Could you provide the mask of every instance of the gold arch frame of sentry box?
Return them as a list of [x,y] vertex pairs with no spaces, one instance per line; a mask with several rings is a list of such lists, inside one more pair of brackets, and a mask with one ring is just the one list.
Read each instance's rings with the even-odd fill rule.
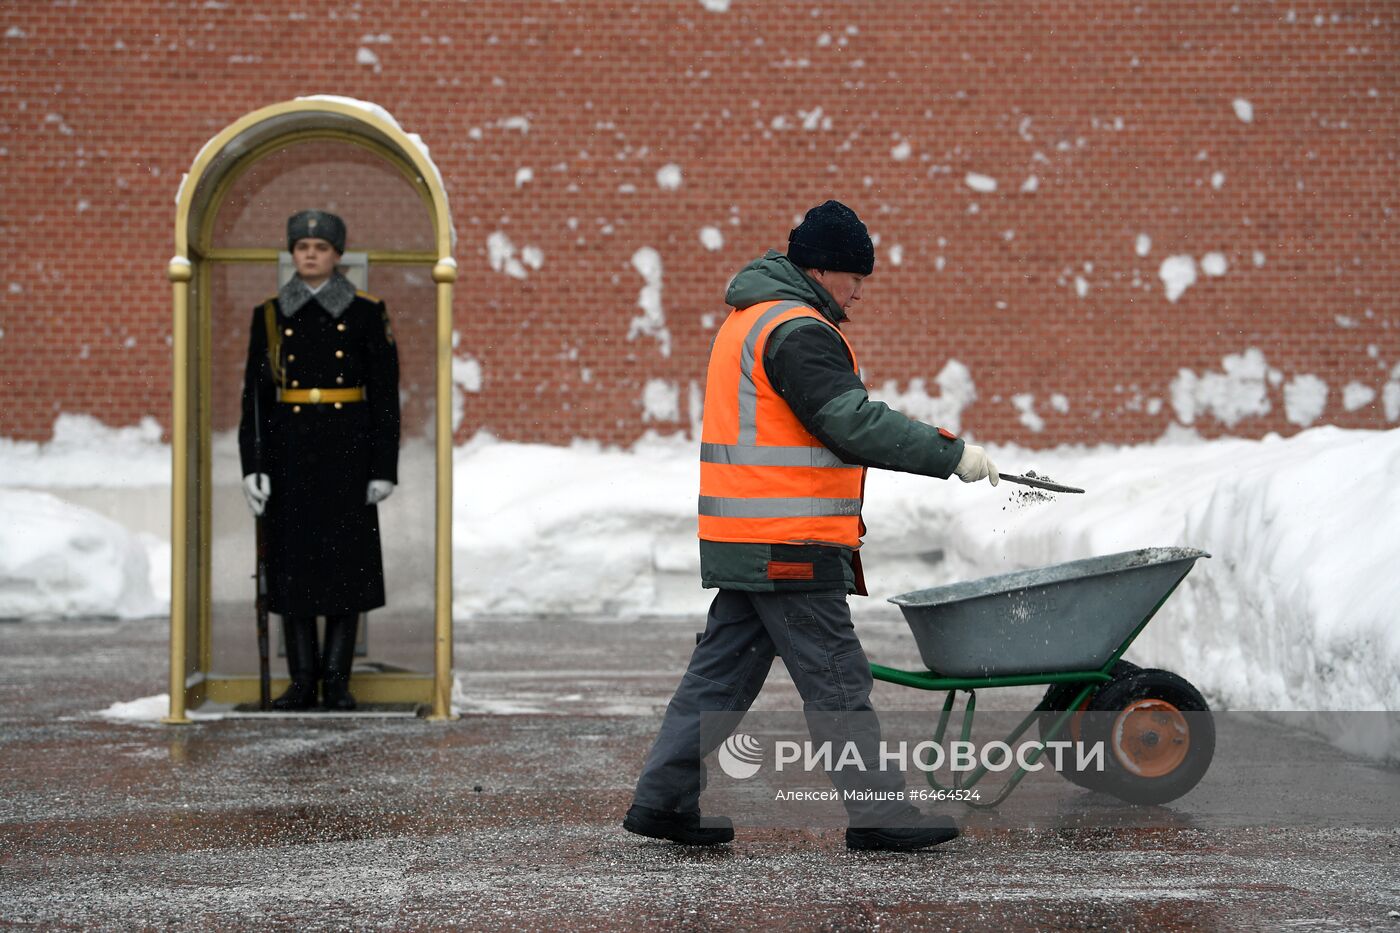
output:
[[[219,209],[236,179],[263,158],[290,145],[317,140],[343,141],[369,150],[409,180],[433,220],[434,251],[370,251],[369,262],[431,264],[436,289],[435,408],[434,662],[432,674],[386,672],[358,675],[354,681],[356,693],[368,702],[412,702],[427,707],[429,720],[451,719],[452,653],[451,584],[452,443],[451,402],[452,291],[458,270],[453,255],[454,235],[445,188],[433,162],[388,114],[371,105],[339,98],[305,98],[271,105],[241,117],[209,141],[196,157],[176,196],[175,251],[166,271],[173,291],[171,611],[169,724],[189,724],[188,710],[210,698],[232,703],[257,700],[257,677],[210,678],[210,417],[209,276],[212,262],[275,262],[277,250],[212,248],[212,228]],[[192,282],[198,307],[191,313]],[[190,484],[195,470],[201,481]]]

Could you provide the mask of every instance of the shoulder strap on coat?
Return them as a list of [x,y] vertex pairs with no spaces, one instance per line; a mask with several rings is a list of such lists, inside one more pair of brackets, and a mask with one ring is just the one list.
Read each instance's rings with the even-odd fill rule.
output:
[[280,355],[281,333],[277,325],[276,299],[268,299],[263,306],[267,343],[267,353],[271,372],[274,383],[279,386],[283,383],[283,374]]

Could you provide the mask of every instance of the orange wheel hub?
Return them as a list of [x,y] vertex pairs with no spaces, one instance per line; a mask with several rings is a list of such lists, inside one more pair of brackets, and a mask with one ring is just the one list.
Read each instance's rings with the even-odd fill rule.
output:
[[1129,704],[1115,719],[1111,734],[1111,750],[1117,761],[1130,772],[1140,777],[1155,778],[1169,774],[1182,764],[1190,750],[1190,726],[1184,714],[1172,704],[1159,699],[1142,699]]

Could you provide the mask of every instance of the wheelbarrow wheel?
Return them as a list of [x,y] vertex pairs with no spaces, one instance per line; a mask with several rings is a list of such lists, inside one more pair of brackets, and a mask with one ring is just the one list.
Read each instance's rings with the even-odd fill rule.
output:
[[1215,730],[1208,704],[1197,689],[1177,674],[1159,669],[1142,669],[1111,681],[1095,694],[1082,724],[1084,742],[1104,744],[1104,770],[1094,781],[1093,787],[1134,804],[1160,805],[1184,796],[1202,779],[1212,761],[1215,744]]
[[[1060,715],[1083,689],[1082,684],[1056,684],[1049,687],[1037,709],[1042,711],[1037,724],[1042,741],[1051,741],[1050,733]],[[1096,789],[1101,773],[1096,770],[1080,770],[1075,767],[1076,754],[1063,756],[1060,774],[1072,783],[1088,789]],[[1082,742],[1082,729],[1083,711],[1087,709],[1095,693],[1091,693],[1078,707],[1081,712],[1074,714],[1053,739]],[[1118,660],[1110,672],[1115,680],[1142,669],[1137,665],[1125,660]]]

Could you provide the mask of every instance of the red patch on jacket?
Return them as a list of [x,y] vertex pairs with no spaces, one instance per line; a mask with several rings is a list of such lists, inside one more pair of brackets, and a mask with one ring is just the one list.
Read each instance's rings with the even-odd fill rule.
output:
[[940,427],[939,426],[938,431],[940,435],[947,439],[956,439],[956,435],[944,428]]
[[814,565],[810,562],[789,562],[769,561],[767,565],[767,574],[769,579],[808,580],[814,579]]

